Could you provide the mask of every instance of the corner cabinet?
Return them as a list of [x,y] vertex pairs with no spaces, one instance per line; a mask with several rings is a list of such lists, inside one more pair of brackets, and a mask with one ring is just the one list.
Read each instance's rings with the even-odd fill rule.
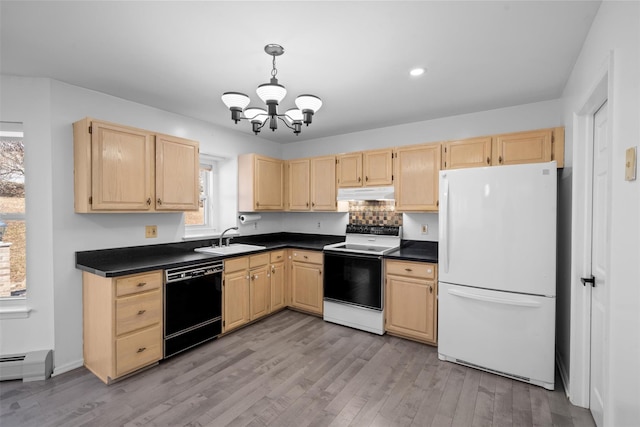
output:
[[385,267],[385,329],[387,333],[434,345],[437,345],[437,265],[430,263],[390,260],[385,260]]
[[284,161],[279,159],[264,156],[251,153],[238,156],[238,210],[241,212],[264,211],[283,211],[285,206],[284,201]]
[[74,198],[75,212],[80,213],[177,211],[197,210],[199,205],[199,142],[86,118],[73,124],[74,138]]
[[84,365],[104,382],[108,384],[114,380],[128,375],[138,370],[157,363],[163,356],[162,289],[163,275],[161,270],[152,272],[114,278],[106,278],[83,271],[83,349]]
[[422,211],[438,211],[440,156],[440,144],[427,144],[423,145],[402,147],[397,148],[394,156],[396,173],[395,188],[396,210],[401,212]]

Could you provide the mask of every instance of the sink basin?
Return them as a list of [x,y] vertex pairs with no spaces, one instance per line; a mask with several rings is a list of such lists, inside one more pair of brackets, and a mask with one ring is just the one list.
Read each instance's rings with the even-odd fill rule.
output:
[[204,247],[195,249],[196,252],[201,252],[219,255],[224,255],[237,254],[256,251],[266,249],[266,247],[264,246],[245,244],[237,243],[239,244],[230,244],[229,246],[215,247]]

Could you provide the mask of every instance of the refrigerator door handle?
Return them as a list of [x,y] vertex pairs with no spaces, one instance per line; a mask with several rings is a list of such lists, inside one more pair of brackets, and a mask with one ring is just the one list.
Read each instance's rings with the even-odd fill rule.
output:
[[446,174],[442,174],[442,181],[443,188],[442,199],[442,206],[440,206],[440,210],[442,233],[443,237],[439,243],[442,249],[442,260],[440,261],[442,268],[445,273],[449,273],[449,252],[448,248],[449,234],[448,226],[449,196],[449,182]]
[[536,308],[541,307],[540,303],[536,301],[527,299],[506,299],[468,293],[454,289],[449,289],[448,293],[455,296],[482,301],[494,303],[498,304],[519,306]]

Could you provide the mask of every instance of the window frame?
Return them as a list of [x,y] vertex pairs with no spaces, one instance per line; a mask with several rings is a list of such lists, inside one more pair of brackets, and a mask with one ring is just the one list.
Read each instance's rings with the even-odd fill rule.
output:
[[206,196],[206,201],[204,204],[204,224],[198,225],[190,225],[184,224],[184,239],[196,237],[208,236],[217,234],[219,229],[219,210],[218,201],[219,197],[215,197],[219,190],[219,183],[218,174],[220,157],[210,155],[201,153],[199,160],[199,176],[202,169],[209,169],[208,179],[204,182]]

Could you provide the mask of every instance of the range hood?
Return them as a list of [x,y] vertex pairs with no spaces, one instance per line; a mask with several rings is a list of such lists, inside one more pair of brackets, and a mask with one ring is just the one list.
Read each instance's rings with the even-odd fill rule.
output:
[[359,200],[395,200],[394,186],[385,186],[383,187],[369,187],[347,188],[342,188],[338,189],[337,199],[338,201]]

